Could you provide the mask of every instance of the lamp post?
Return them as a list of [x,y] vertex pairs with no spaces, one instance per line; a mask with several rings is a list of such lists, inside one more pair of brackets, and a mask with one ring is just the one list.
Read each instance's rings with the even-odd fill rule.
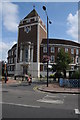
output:
[[[49,36],[48,35],[49,31],[48,24],[51,24],[51,20],[50,22],[46,9],[45,5],[44,7],[43,5],[43,10],[45,11],[47,18],[47,58],[49,55]],[[47,88],[48,86],[48,72],[49,74],[48,67],[49,61],[47,59]]]

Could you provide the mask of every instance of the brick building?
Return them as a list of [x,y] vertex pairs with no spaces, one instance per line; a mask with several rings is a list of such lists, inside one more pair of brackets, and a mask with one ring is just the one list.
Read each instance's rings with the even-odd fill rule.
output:
[[[47,63],[43,64],[43,57],[47,55],[47,33],[45,23],[44,25],[40,17],[34,8],[25,18],[20,21],[18,28],[18,41],[16,47],[17,54],[16,55],[16,62],[14,71],[15,71],[14,75],[22,75],[28,73],[29,73],[34,77],[38,77],[41,75],[39,74],[45,75],[46,73],[46,64]],[[56,57],[58,52],[61,47],[64,47],[65,52],[69,52],[73,60],[73,64],[72,62],[71,67],[73,70],[75,65],[79,66],[79,60],[80,48],[80,44],[72,41],[67,40],[55,39],[49,39],[49,52],[50,60],[49,64],[51,64],[55,63],[55,57]],[[12,49],[8,51],[8,65],[9,63],[9,57],[10,59],[9,53]]]

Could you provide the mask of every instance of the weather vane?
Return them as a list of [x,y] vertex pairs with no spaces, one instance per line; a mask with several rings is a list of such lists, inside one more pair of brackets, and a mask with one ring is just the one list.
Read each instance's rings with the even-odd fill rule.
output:
[[33,4],[33,9],[35,9],[35,4]]

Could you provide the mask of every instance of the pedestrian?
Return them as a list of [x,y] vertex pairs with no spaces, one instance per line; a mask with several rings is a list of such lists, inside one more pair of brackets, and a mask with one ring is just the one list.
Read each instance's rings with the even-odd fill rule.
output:
[[5,84],[7,81],[7,73],[5,73]]
[[31,84],[32,82],[32,77],[30,73]]
[[30,86],[32,82],[32,80],[31,73],[29,77],[28,75],[28,82]]

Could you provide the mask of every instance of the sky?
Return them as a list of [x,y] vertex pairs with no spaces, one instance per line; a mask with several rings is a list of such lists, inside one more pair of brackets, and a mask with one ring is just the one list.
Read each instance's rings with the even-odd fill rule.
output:
[[[33,5],[35,5],[35,8],[37,12],[41,18],[45,25],[46,23],[46,15],[44,10],[43,12],[42,6],[45,5],[47,9],[48,16],[52,23],[53,24],[49,25],[49,38],[57,38],[61,39],[72,40],[78,42],[78,2],[21,2],[7,1],[9,2],[4,2],[0,3],[0,16],[2,16],[0,20],[1,27],[0,32],[1,33],[2,31],[2,34],[0,34],[0,60],[6,60],[7,56],[7,51],[17,42],[18,36],[18,27],[20,20],[21,20],[30,13],[33,9]],[[8,0],[4,0],[6,1]]]

